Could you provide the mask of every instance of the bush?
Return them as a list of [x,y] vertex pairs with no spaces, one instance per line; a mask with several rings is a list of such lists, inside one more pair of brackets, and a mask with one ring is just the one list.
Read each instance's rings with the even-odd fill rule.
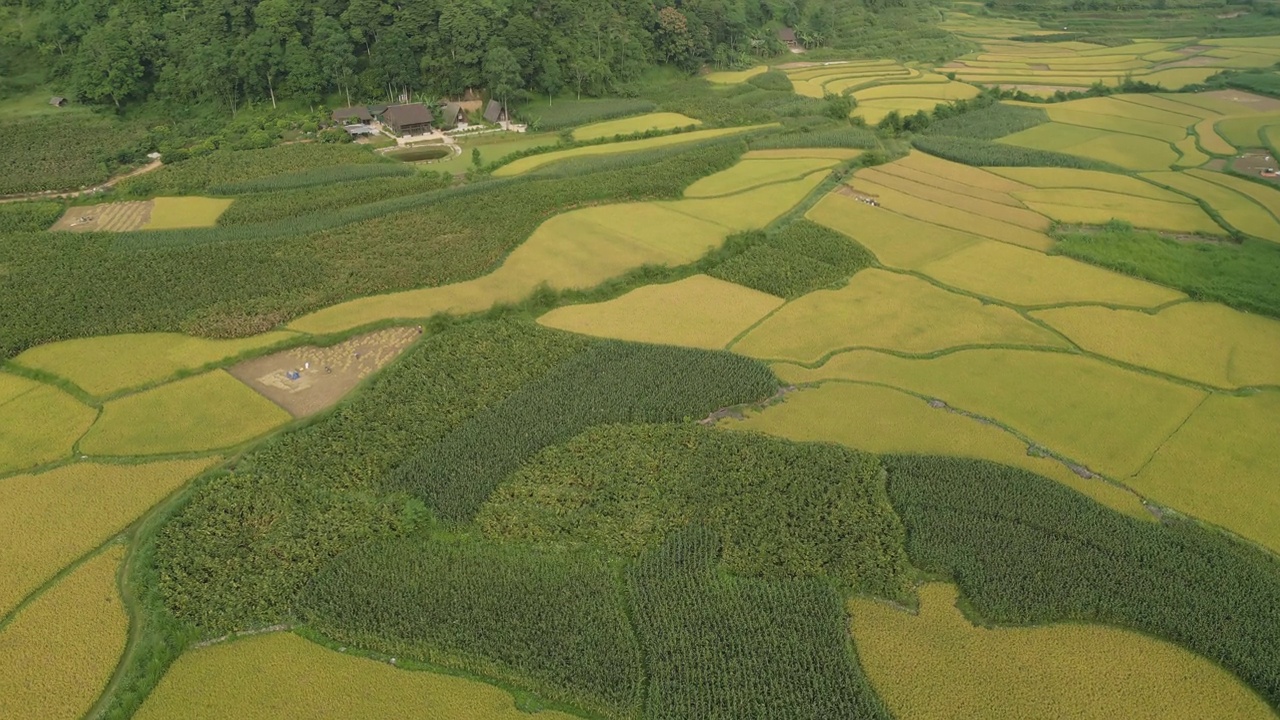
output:
[[[410,177],[392,177],[385,179],[370,179],[363,182],[342,184],[326,187],[285,190],[240,196],[218,219],[218,226],[229,226],[271,222],[287,218],[299,218],[342,208],[368,204],[395,198],[436,191],[449,186],[452,182],[448,175],[435,173],[415,174]],[[379,168],[384,167],[379,165],[361,167]]]
[[927,135],[914,137],[912,143],[918,150],[955,162],[977,166],[1005,166],[1058,167],[1101,170],[1124,173],[1122,169],[1108,163],[1067,154],[998,143],[987,140],[948,136]]
[[46,230],[61,217],[65,209],[62,202],[29,201],[0,204],[0,233],[36,232]]
[[415,175],[416,171],[412,166],[388,162],[351,165],[335,165],[317,168],[296,173],[289,173],[238,182],[209,186],[208,192],[218,195],[240,195],[306,188],[369,180],[374,178]]
[[372,163],[391,162],[371,152],[367,147],[355,145],[332,145],[313,143],[298,143],[253,150],[221,150],[173,164],[167,164],[159,170],[118,183],[117,189],[126,195],[140,196],[197,194],[215,187],[287,174],[299,173],[323,167]]
[[566,441],[591,426],[610,423],[697,420],[720,408],[761,400],[771,395],[779,385],[769,370],[756,361],[728,353],[604,341],[571,358],[500,403],[490,407],[438,442],[426,446],[390,478],[390,489],[407,491],[425,502],[440,517],[453,522],[471,520],[500,482],[528,459],[545,448]]
[[1190,522],[1166,520],[1166,524],[1145,523],[1108,509],[1062,485],[1021,470],[982,461],[926,457],[888,457],[889,496],[907,528],[907,550],[915,567],[952,577],[973,609],[989,622],[1020,625],[1068,622],[1098,623],[1129,628],[1174,642],[1231,670],[1273,706],[1280,706],[1280,626],[1274,613],[1280,606],[1280,561],[1266,553]]
[[794,89],[790,79],[785,72],[772,67],[767,72],[750,77],[747,82],[755,86],[764,90],[790,92]]
[[41,191],[72,190],[104,182],[123,165],[145,160],[145,155],[152,147],[146,129],[139,124],[94,116],[75,110],[66,110],[66,115],[40,115],[35,117],[0,121],[0,196]]
[[712,276],[788,299],[796,298],[818,289],[832,286],[848,278],[860,270],[876,263],[874,255],[851,239],[833,230],[801,218],[786,226],[781,232],[769,234],[753,234],[753,240],[745,250],[728,258],[707,272]]

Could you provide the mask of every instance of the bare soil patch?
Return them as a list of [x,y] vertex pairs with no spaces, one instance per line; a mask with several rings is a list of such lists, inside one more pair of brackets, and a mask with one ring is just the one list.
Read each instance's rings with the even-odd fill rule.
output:
[[1031,94],[1044,93],[1052,94],[1059,91],[1068,92],[1083,92],[1086,88],[1078,86],[1052,85],[1036,84],[999,84],[998,87],[1005,90],[1020,90]]
[[1268,177],[1261,174],[1265,170],[1274,171],[1280,168],[1280,163],[1267,149],[1247,149],[1243,154],[1234,158],[1230,162],[1231,170],[1241,174],[1258,177],[1273,184],[1280,184],[1280,177]]
[[878,196],[876,195],[860,191],[848,185],[841,185],[836,192],[842,195],[856,199],[865,203],[878,205]]
[[103,231],[120,232],[138,230],[145,226],[150,219],[154,205],[153,201],[131,201],[127,202],[106,203],[88,206],[70,207],[50,229],[54,231],[85,232]]
[[1227,167],[1227,160],[1220,158],[1214,158],[1204,165],[1204,168],[1215,171],[1224,171]]
[[1204,96],[1227,101],[1248,105],[1254,110],[1265,112],[1280,110],[1280,100],[1238,90],[1225,89],[1207,92]]
[[1174,50],[1172,51],[1176,53],[1186,55],[1195,55],[1213,49],[1213,46],[1203,45],[1195,45]]
[[408,327],[382,330],[355,337],[331,347],[303,346],[243,362],[228,369],[229,373],[288,412],[295,417],[306,417],[334,405],[361,381],[393,360],[421,335],[420,328]]

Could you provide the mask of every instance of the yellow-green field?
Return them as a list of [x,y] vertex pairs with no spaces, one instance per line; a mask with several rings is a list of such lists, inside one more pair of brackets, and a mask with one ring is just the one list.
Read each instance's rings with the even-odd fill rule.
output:
[[13,359],[16,364],[55,375],[70,381],[91,395],[102,396],[168,379],[181,372],[194,370],[246,353],[278,345],[296,337],[293,332],[277,331],[242,339],[216,340],[169,333],[123,334],[76,339],[43,345],[28,350]]
[[1169,307],[1156,314],[1099,307],[1074,307],[1043,310],[1033,314],[1061,332],[1082,348],[1109,357],[1183,378],[1223,388],[1235,388],[1258,385],[1280,386],[1280,321],[1237,311],[1222,305],[1207,303],[1184,303]]
[[1067,168],[1026,167],[988,168],[990,172],[1030,186],[1010,191],[1013,196],[1032,189],[1087,189],[1168,202],[1192,204],[1191,200],[1185,196],[1162,188],[1133,176],[1098,171]]
[[1021,468],[1056,480],[1109,507],[1139,519],[1155,520],[1135,494],[1103,481],[1084,479],[1056,460],[1028,454],[1027,444],[999,428],[941,408],[933,408],[919,397],[885,387],[844,382],[829,382],[787,395],[786,401],[752,413],[744,421],[725,421],[721,426],[729,429],[754,430],[801,442],[831,442],[873,453],[919,453],[983,459]]
[[1179,292],[1060,256],[1053,256],[993,241],[980,241],[918,267],[921,272],[945,284],[1020,306],[1033,306],[1066,303],[1092,302],[1149,308],[1186,298]]
[[726,71],[712,72],[702,76],[709,82],[720,84],[736,84],[744,82],[757,75],[762,74],[768,70],[768,66],[760,65],[746,70],[738,71]]
[[349,720],[419,717],[435,720],[576,720],[571,716],[553,710],[529,714],[517,709],[509,692],[481,682],[443,674],[401,670],[384,663],[332,651],[291,634],[275,632],[194,650],[179,658],[134,717],[138,720],[221,720],[225,718],[270,718],[274,720],[311,720],[315,718],[343,718]]
[[1111,720],[1115,718],[1167,718],[1173,720],[1198,720],[1206,717],[1267,720],[1275,717],[1265,703],[1225,669],[1174,645],[1131,631],[1097,625],[1071,623],[1024,628],[975,626],[956,607],[958,593],[954,585],[933,582],[919,588],[920,608],[918,616],[867,598],[851,601],[852,628],[861,662],[881,697],[899,720],[948,720],[954,718],[988,718],[992,720]]
[[1056,221],[1072,224],[1103,225],[1113,220],[1127,222],[1137,227],[1179,232],[1222,235],[1226,232],[1198,205],[1186,202],[1171,202],[1098,190],[1073,188],[1031,190],[1016,194],[1028,207]]
[[116,545],[85,562],[19,612],[10,624],[0,630],[0,716],[8,720],[78,720],[87,713],[105,687],[125,648],[129,621],[116,589],[116,573],[124,555],[124,546]]
[[[892,189],[940,205],[980,215],[987,218],[1041,232],[1048,230],[1051,224],[1048,218],[1041,214],[1007,202],[999,202],[909,179],[901,175],[881,171],[875,167],[858,170],[854,187],[859,188],[865,183],[873,183],[877,186]],[[879,193],[873,188],[867,192]]]
[[557,161],[570,158],[633,152],[708,139],[746,132],[767,126],[746,126],[703,130],[651,138],[599,145],[593,145],[551,152],[520,158],[497,169],[493,174],[498,177],[503,177],[523,174]]
[[1175,149],[1180,153],[1181,157],[1175,165],[1181,168],[1199,167],[1209,161],[1210,157],[1202,151],[1198,145],[1196,137],[1188,136],[1174,144]]
[[790,158],[786,159],[744,159],[728,170],[698,180],[685,190],[684,196],[688,198],[702,198],[726,195],[769,184],[802,178],[818,170],[832,167],[839,162],[833,159],[815,158]]
[[701,124],[701,121],[678,113],[670,112],[660,112],[585,125],[573,131],[573,139],[580,141],[587,141],[612,137],[616,135],[626,135],[653,130],[669,130]]
[[104,542],[181,485],[214,463],[216,458],[135,465],[73,464],[35,475],[20,475],[0,480],[0,526],[6,539],[0,546],[0,617],[4,616],[25,597],[67,565]]
[[551,311],[538,319],[541,325],[588,335],[632,341],[712,349],[722,349],[737,336],[784,303],[781,298],[703,275],[696,275],[673,283],[641,287],[613,300],[596,304],[564,306]]
[[1201,170],[1192,170],[1188,173],[1200,179],[1215,183],[1231,189],[1253,200],[1264,207],[1274,217],[1280,218],[1280,192],[1273,184],[1251,181],[1240,177],[1218,172],[1213,172]]
[[81,403],[70,395],[52,386],[0,372],[0,473],[23,469],[58,460],[69,455],[75,442],[89,429],[97,414],[95,410]]
[[1179,160],[1178,154],[1169,143],[1156,139],[1057,122],[1050,122],[1001,138],[999,142],[1031,148],[1061,152],[1111,163],[1130,170],[1167,170]]
[[[1013,192],[1029,189],[1027,185],[1014,179],[996,174],[989,169],[983,169],[952,162],[920,152],[913,152],[890,165],[877,168],[887,172],[891,168],[906,168],[941,179],[948,180],[951,184],[938,186],[964,193],[974,193],[978,191],[998,194],[1006,198]],[[990,197],[989,195],[975,194],[975,197]]]
[[884,265],[906,269],[914,269],[966,247],[985,241],[976,235],[946,228],[872,207],[854,198],[832,192],[824,197],[806,213],[806,218],[849,236],[873,252]]
[[990,344],[1054,347],[1066,346],[1060,339],[1007,308],[984,304],[972,298],[948,292],[915,277],[870,268],[855,275],[845,287],[835,290],[819,290],[786,304],[733,346],[735,352],[763,359],[792,361],[805,364],[817,362],[831,353],[848,348],[874,348],[910,353],[928,353],[955,347]]
[[880,205],[877,212],[892,212],[922,221],[972,234],[1038,250],[1048,250],[1054,242],[1043,232],[967,210],[941,205],[910,193],[902,192],[862,178],[860,173],[849,181],[849,185],[856,191],[876,198]]
[[1243,149],[1247,148],[1260,147],[1264,145],[1263,132],[1266,128],[1280,124],[1280,112],[1267,112],[1238,117],[1231,117],[1218,121],[1215,126],[1216,132],[1235,147]]
[[1280,425],[1280,394],[1269,392],[1241,397],[1216,394],[1210,396],[1159,450],[1141,472],[1126,482],[1151,499],[1218,525],[1280,553],[1280,495],[1276,491],[1276,479],[1280,477],[1280,453],[1276,452],[1276,430]]
[[1155,172],[1143,174],[1145,178],[1187,193],[1206,202],[1218,212],[1226,222],[1239,231],[1275,242],[1280,242],[1280,222],[1265,208],[1249,197],[1223,185],[1205,180],[1188,173],[1178,172]]
[[775,371],[785,382],[800,383],[836,378],[877,382],[944,400],[955,407],[997,420],[1053,451],[1116,479],[1136,473],[1158,447],[1177,429],[1206,396],[1204,392],[1078,355],[1041,351],[981,349],[962,351],[932,359],[905,359],[872,351],[856,351],[837,355],[818,368],[811,370],[785,363],[774,364]]
[[177,381],[106,403],[101,416],[82,440],[80,447],[85,454],[125,456],[205,451],[234,446],[259,436],[289,422],[292,416],[221,369],[211,372]]
[[143,229],[154,230],[205,227],[211,227],[215,225],[218,218],[232,203],[232,199],[200,197],[159,197],[154,199],[150,219]]

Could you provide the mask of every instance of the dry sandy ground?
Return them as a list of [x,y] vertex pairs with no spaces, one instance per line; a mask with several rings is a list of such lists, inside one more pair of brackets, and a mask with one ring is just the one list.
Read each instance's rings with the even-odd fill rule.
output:
[[64,215],[49,229],[55,231],[85,232],[102,231],[110,231],[121,232],[142,229],[150,219],[153,206],[153,201],[129,201],[68,208]]

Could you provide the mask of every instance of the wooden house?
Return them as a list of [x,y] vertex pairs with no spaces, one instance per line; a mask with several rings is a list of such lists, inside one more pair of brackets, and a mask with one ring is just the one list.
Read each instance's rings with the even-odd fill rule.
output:
[[423,134],[430,132],[434,121],[434,116],[430,109],[421,102],[390,106],[382,114],[382,121],[397,135],[401,136]]
[[373,120],[373,116],[367,107],[358,106],[356,107],[350,107],[334,110],[331,116],[334,124],[367,124]]
[[497,100],[490,100],[484,112],[484,118],[487,122],[494,123],[502,123],[508,121],[508,117],[507,108]]
[[439,126],[445,129],[450,129],[467,124],[467,111],[463,107],[461,102],[449,102],[444,104],[441,111],[441,116],[438,120]]
[[782,27],[777,32],[777,38],[790,49],[801,49],[796,35],[794,29],[787,27]]

